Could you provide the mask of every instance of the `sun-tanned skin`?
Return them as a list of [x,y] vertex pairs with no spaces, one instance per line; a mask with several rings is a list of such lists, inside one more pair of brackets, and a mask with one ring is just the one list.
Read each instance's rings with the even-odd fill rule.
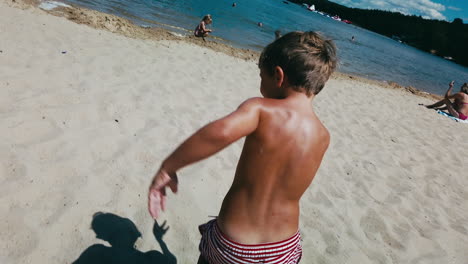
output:
[[158,217],[160,209],[165,209],[165,186],[170,187],[173,191],[177,191],[177,178],[176,171],[185,166],[210,156],[241,138],[246,136],[242,153],[238,163],[233,183],[224,200],[219,214],[218,225],[222,232],[236,242],[246,244],[255,244],[279,241],[290,237],[297,232],[299,219],[299,200],[313,179],[329,144],[329,133],[314,113],[311,103],[315,95],[308,96],[289,87],[288,81],[281,68],[277,65],[272,76],[261,69],[261,93],[266,98],[253,98],[246,101],[234,112],[223,118],[206,125],[186,140],[163,162],[150,187],[149,200],[149,211],[154,218]]
[[[430,109],[435,108],[439,108],[439,110],[448,110],[451,115],[458,118],[460,113],[468,117],[468,94],[461,91],[452,95],[451,93],[454,85],[454,81],[449,83],[449,88],[446,93],[442,100],[430,105],[425,106]],[[454,99],[453,103],[449,100]]]
[[[319,166],[329,142],[329,134],[313,111],[311,104],[312,98],[291,89],[267,91],[275,87],[268,75],[262,71],[262,92],[267,99],[256,99],[255,110],[259,112],[259,121],[255,130],[246,138],[233,183],[223,202],[218,220],[218,225],[225,234],[237,242],[247,244],[255,244],[279,241],[290,237],[298,230],[299,212],[299,201],[302,195],[310,184]],[[273,92],[284,92],[277,95]],[[268,99],[270,97],[279,99]]]

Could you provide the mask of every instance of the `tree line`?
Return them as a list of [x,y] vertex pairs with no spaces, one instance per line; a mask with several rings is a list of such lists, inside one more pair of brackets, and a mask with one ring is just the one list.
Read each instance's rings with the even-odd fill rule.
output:
[[337,15],[344,19],[350,20],[353,24],[375,32],[401,41],[409,45],[424,51],[443,57],[451,57],[455,62],[468,67],[468,54],[467,50],[468,44],[468,24],[464,24],[462,18],[456,18],[451,22],[425,19],[420,16],[410,15],[406,15],[396,12],[377,10],[351,8],[325,0],[290,0],[291,2],[299,4],[305,3],[310,5],[314,4],[317,10],[325,12],[331,15]]

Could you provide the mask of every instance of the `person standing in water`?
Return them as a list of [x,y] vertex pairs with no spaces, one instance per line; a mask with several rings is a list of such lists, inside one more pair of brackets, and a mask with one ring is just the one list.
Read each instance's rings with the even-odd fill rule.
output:
[[274,32],[275,34],[275,40],[279,39],[281,36],[281,32],[279,29]]

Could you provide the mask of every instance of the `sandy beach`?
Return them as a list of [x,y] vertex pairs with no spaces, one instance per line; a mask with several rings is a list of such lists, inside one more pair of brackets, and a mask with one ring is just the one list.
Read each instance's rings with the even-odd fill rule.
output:
[[[170,227],[162,238],[163,244],[153,235],[153,221],[147,211],[147,189],[151,178],[164,158],[184,139],[206,123],[229,113],[248,97],[259,96],[260,78],[254,52],[239,50],[219,44],[205,43],[193,39],[183,40],[164,31],[153,38],[154,31],[130,29],[116,23],[107,25],[98,22],[107,15],[95,13],[95,20],[78,19],[80,12],[64,9],[50,14],[25,2],[0,0],[0,134],[3,139],[0,145],[0,263],[73,263],[92,245],[109,243],[97,237],[90,225],[94,214],[102,211],[130,219],[142,235],[136,242],[135,252],[159,252],[172,255],[180,263],[195,263],[198,257],[199,233],[197,227],[217,214],[224,196],[230,186],[243,141],[237,142],[213,157],[181,171],[179,193],[169,195],[168,208],[159,223]],[[435,100],[375,82],[337,73],[314,101],[314,108],[331,134],[331,144],[316,178],[302,199],[300,226],[304,251],[302,263],[435,263],[468,264],[468,124],[458,123],[421,106]]]

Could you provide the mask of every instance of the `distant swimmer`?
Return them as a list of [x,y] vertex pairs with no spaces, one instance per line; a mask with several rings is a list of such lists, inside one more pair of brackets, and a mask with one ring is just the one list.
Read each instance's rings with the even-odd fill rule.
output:
[[196,28],[194,32],[194,35],[197,37],[202,37],[202,38],[205,42],[205,37],[208,36],[209,33],[213,31],[212,30],[206,28],[206,25],[212,24],[212,20],[211,15],[207,14],[208,15],[205,15]]
[[280,38],[281,36],[281,31],[280,30],[276,30],[275,33],[275,40]]
[[352,36],[351,40],[354,41],[355,40],[355,36]]
[[260,27],[263,27],[263,23],[262,22],[258,22],[258,24],[256,24]]
[[234,2],[232,5],[232,7],[236,7],[236,3]]

